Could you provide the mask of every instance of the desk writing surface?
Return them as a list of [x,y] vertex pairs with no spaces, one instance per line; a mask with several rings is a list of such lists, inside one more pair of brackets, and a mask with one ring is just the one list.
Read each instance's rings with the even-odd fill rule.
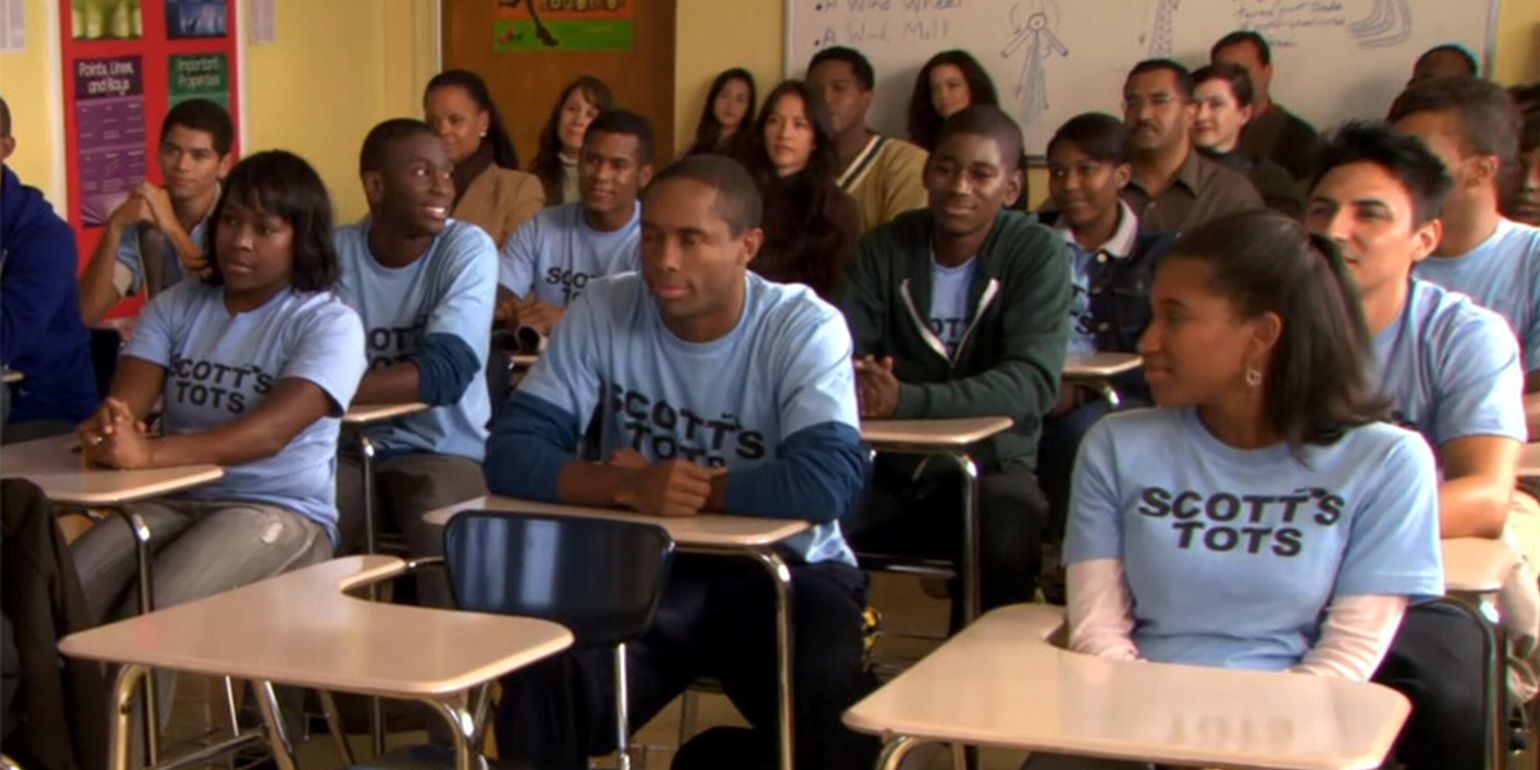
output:
[[877,450],[895,446],[932,446],[938,451],[964,448],[1011,428],[1012,420],[1004,415],[972,418],[943,419],[867,420],[861,423],[861,439]]
[[544,620],[378,603],[344,595],[342,591],[404,571],[401,559],[377,555],[337,558],[230,591],[71,635],[59,644],[64,655],[92,660],[136,664],[214,676],[219,675],[390,697],[442,697],[452,695],[567,648],[573,639],[564,627]]
[[1446,592],[1490,593],[1499,590],[1513,570],[1518,557],[1509,546],[1501,540],[1473,537],[1442,539],[1441,544]]
[[1517,471],[1519,476],[1540,476],[1540,441],[1523,445]]
[[218,480],[224,472],[218,465],[204,464],[124,471],[97,467],[87,464],[80,453],[72,450],[78,446],[78,438],[72,433],[8,445],[0,449],[0,471],[6,478],[24,478],[36,484],[53,502],[70,505],[110,506],[159,496]]
[[618,509],[573,506],[518,499],[489,494],[430,512],[424,518],[427,523],[442,526],[454,515],[465,510],[517,511],[526,513],[596,517],[638,522],[660,526],[681,546],[735,547],[748,548],[769,546],[811,528],[810,522],[794,519],[776,519],[707,513],[692,517],[659,517]]
[[419,402],[407,402],[409,403],[386,404],[354,405],[347,410],[342,419],[343,423],[350,426],[358,426],[367,425],[427,410],[429,405]]
[[1105,378],[1136,369],[1142,365],[1142,357],[1137,354],[1130,353],[1097,351],[1092,353],[1071,355],[1067,358],[1060,375],[1066,379],[1082,379]]
[[844,723],[861,732],[1115,758],[1137,758],[1199,766],[1235,766],[1315,770],[1377,767],[1410,710],[1404,697],[1386,688],[1332,677],[1105,660],[1060,649],[1044,640],[1062,620],[1062,608],[1017,604],[990,612],[937,650],[846,712]]

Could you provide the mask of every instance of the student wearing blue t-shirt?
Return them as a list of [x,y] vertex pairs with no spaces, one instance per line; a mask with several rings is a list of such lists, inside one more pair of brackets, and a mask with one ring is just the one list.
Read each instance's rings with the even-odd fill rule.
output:
[[143,292],[151,296],[174,285],[190,274],[202,277],[210,267],[204,251],[212,209],[220,197],[220,180],[230,171],[234,133],[231,118],[224,108],[206,99],[190,99],[172,108],[162,123],[158,159],[164,186],[142,180],[121,204],[106,216],[103,234],[80,281],[81,316],[87,325],[96,325],[120,299]]
[[[487,493],[481,469],[490,409],[485,377],[496,288],[496,250],[489,236],[479,227],[449,218],[454,196],[453,164],[444,141],[426,123],[413,119],[392,119],[379,124],[365,137],[359,170],[371,214],[356,224],[339,228],[333,237],[340,264],[339,295],[363,320],[370,370],[358,387],[355,405],[423,402],[432,408],[368,428],[370,436],[382,457],[375,468],[378,506],[402,528],[412,554],[435,555],[441,551],[441,530],[420,523],[425,512]],[[363,480],[356,452],[346,452],[337,484],[345,547],[352,546],[364,523]]]
[[[944,124],[924,173],[930,208],[907,212],[865,236],[849,272],[841,304],[855,343],[858,393],[863,417],[911,419],[1009,416],[1015,426],[982,443],[973,456],[979,465],[980,597],[984,609],[1033,599],[1049,507],[1034,474],[1042,417],[1055,404],[1068,338],[1071,292],[1064,239],[1008,206],[1020,193],[1019,126],[995,106],[976,105],[953,114]],[[959,559],[959,472],[943,463],[920,464],[912,458],[881,456],[853,539],[863,552]],[[954,602],[953,625],[961,623],[961,602]]]
[[592,279],[637,269],[640,232],[640,193],[653,176],[654,134],[646,119],[630,111],[612,110],[600,114],[587,127],[578,164],[578,184],[581,200],[545,208],[520,227],[501,250],[499,274],[499,316],[515,327],[528,326],[546,335]]
[[[1452,183],[1439,159],[1419,140],[1378,123],[1349,123],[1334,134],[1321,154],[1321,171],[1306,205],[1306,225],[1339,244],[1356,279],[1370,332],[1375,335],[1375,362],[1379,386],[1397,422],[1418,431],[1437,456],[1440,531],[1443,537],[1502,537],[1514,486],[1514,469],[1525,433],[1521,397],[1523,374],[1515,339],[1500,317],[1460,295],[1412,277],[1413,265],[1436,248],[1443,228],[1436,217]],[[1408,692],[1415,706],[1397,758],[1428,768],[1463,766],[1481,752],[1479,669],[1480,641],[1463,617],[1432,607],[1410,614],[1378,680]],[[1521,569],[1504,593],[1505,625],[1517,651],[1534,650],[1535,580]],[[1511,610],[1517,600],[1530,607],[1527,621]]]
[[[1039,214],[1040,220],[1057,229],[1066,243],[1073,293],[1067,354],[1071,356],[1105,351],[1132,353],[1151,316],[1148,295],[1156,264],[1170,246],[1171,236],[1141,229],[1138,216],[1119,196],[1132,174],[1127,128],[1120,119],[1102,113],[1087,113],[1072,118],[1058,129],[1047,145],[1050,209]],[[1097,420],[1111,410],[1111,406],[1094,390],[1065,381],[1061,386],[1058,402],[1045,418],[1037,465],[1039,477],[1053,507],[1055,524],[1062,524],[1068,501],[1069,479],[1082,437]],[[1148,394],[1141,372],[1133,371],[1113,381],[1127,407],[1146,403]]]
[[[1104,658],[1278,671],[1367,681],[1385,655],[1409,604],[1443,593],[1433,453],[1415,433],[1380,421],[1386,411],[1365,366],[1373,344],[1342,256],[1328,239],[1309,236],[1301,225],[1278,213],[1257,211],[1223,217],[1185,232],[1159,267],[1151,293],[1153,319],[1140,341],[1147,377],[1158,408],[1110,415],[1090,430],[1076,465],[1067,539],[1069,647]],[[1027,768],[1127,765],[1033,757]]]
[[[849,334],[838,313],[805,287],[770,283],[746,271],[762,241],[760,197],[743,167],[722,156],[700,155],[683,159],[661,172],[643,202],[642,271],[595,281],[578,300],[493,427],[485,463],[493,493],[570,504],[625,507],[658,516],[692,516],[704,511],[811,520],[812,529],[781,544],[792,570],[796,765],[809,770],[867,767],[875,757],[876,742],[843,728],[839,715],[870,688],[860,637],[867,584],[842,536],[840,521],[863,485],[864,453],[859,437]],[[742,559],[677,556],[653,628],[629,646],[631,723],[642,725],[700,675],[714,675],[753,729],[685,745],[674,767],[756,766],[774,759],[776,692],[772,595],[760,569]],[[587,757],[614,749],[611,653],[594,650],[567,654],[525,669],[505,681],[497,734],[501,756],[545,767],[583,767]],[[599,462],[576,458],[591,417],[597,421]],[[743,750],[729,759],[705,748],[729,745]]]
[[[331,209],[325,186],[307,162],[282,150],[252,154],[234,168],[214,212],[209,277],[181,282],[150,302],[119,360],[109,398],[78,430],[87,463],[123,470],[215,462],[226,471],[220,480],[166,497],[127,506],[150,529],[156,608],[162,608],[224,591],[330,557],[336,540],[335,459],[340,420],[365,370],[362,329],[356,314],[331,292],[337,277],[337,261],[331,241]],[[134,539],[123,520],[111,517],[84,534],[72,547],[85,592],[99,620],[130,614],[136,609]],[[150,434],[144,425],[158,398],[163,404],[160,434]]]

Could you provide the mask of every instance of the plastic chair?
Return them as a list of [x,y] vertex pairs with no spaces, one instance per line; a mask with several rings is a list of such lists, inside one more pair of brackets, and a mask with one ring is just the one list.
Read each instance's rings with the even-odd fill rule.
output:
[[630,768],[625,649],[628,643],[640,637],[650,626],[659,605],[674,551],[673,541],[663,529],[655,525],[605,519],[466,510],[450,520],[445,531],[444,556],[456,605],[464,610],[536,617],[563,624],[575,635],[574,649],[613,647],[615,671],[616,737],[620,768]]

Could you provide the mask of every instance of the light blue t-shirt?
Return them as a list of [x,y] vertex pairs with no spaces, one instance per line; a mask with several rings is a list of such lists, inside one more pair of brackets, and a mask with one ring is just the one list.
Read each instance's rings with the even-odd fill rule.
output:
[[1066,543],[1068,562],[1121,558],[1133,603],[1133,640],[1142,656],[1153,661],[1277,671],[1296,665],[1319,638],[1325,611],[1336,595],[1406,595],[1414,601],[1443,594],[1436,477],[1431,451],[1416,434],[1381,422],[1353,429],[1331,446],[1305,445],[1297,458],[1287,443],[1249,451],[1227,446],[1208,432],[1192,407],[1131,410],[1103,417],[1087,434],[1074,473]]
[[623,227],[611,232],[601,232],[590,227],[583,218],[585,205],[580,201],[543,209],[517,229],[501,250],[498,283],[520,298],[528,297],[532,289],[538,301],[565,308],[596,278],[640,269],[640,202],[636,206],[632,219]]
[[[114,285],[120,295],[125,297],[138,294],[144,289],[145,273],[142,254],[142,238],[149,227],[124,230],[116,255],[117,264],[115,268]],[[162,290],[181,282],[187,275],[181,255],[170,240],[157,232],[151,236],[161,238],[165,243],[165,258]],[[203,244],[208,224],[208,217],[196,223],[188,235],[194,244]]]
[[971,320],[968,315],[969,295],[977,269],[977,257],[955,267],[945,267],[932,260],[932,275],[931,298],[927,322],[931,331],[946,347],[948,355],[954,355],[965,334]]
[[1540,229],[1503,218],[1492,236],[1471,251],[1459,257],[1428,257],[1415,264],[1413,273],[1416,277],[1468,295],[1480,305],[1496,312],[1506,320],[1519,341],[1526,372],[1540,370]]
[[485,372],[496,293],[496,248],[487,234],[476,226],[450,219],[419,258],[402,268],[385,268],[373,257],[368,242],[370,218],[335,230],[334,241],[342,270],[338,291],[343,300],[358,312],[365,326],[369,366],[376,369],[418,356],[427,335],[444,334],[460,338],[476,356],[478,372],[457,401],[370,427],[370,438],[386,453],[421,452],[461,456],[480,462],[484,456],[490,410],[489,397],[481,372]]
[[1425,281],[1412,278],[1407,303],[1399,318],[1376,336],[1375,345],[1381,393],[1389,400],[1396,422],[1421,433],[1435,450],[1453,439],[1472,436],[1502,436],[1526,441],[1527,431],[1522,395],[1524,377],[1514,337],[1500,316],[1475,304],[1470,298]]
[[[728,335],[704,344],[682,341],[666,328],[640,274],[631,273],[594,281],[555,329],[551,343],[519,388],[581,419],[601,409],[601,453],[605,459],[624,447],[634,448],[651,461],[681,458],[716,467],[744,468],[775,459],[780,442],[804,429],[837,422],[859,431],[852,366],[853,345],[842,315],[804,286],[775,284],[749,273],[742,319]],[[856,563],[836,520],[786,540],[785,546],[808,562],[835,560]]]
[[145,360],[167,369],[163,399],[163,428],[167,434],[203,432],[252,414],[281,379],[300,378],[319,386],[332,399],[332,415],[310,424],[277,454],[265,459],[227,467],[222,479],[178,494],[193,499],[258,501],[290,509],[322,525],[336,543],[335,472],[340,416],[349,404],[364,373],[363,332],[357,314],[331,292],[309,293],[285,289],[259,308],[232,316],[224,305],[224,289],[193,279],[177,284],[155,298],[141,316],[122,354]]

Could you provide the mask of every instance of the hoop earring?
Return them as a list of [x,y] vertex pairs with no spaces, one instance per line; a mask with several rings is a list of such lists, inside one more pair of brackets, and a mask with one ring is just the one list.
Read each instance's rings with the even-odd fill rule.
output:
[[1262,383],[1263,377],[1262,372],[1255,367],[1248,365],[1245,372],[1245,381],[1248,386],[1252,388],[1256,388]]

